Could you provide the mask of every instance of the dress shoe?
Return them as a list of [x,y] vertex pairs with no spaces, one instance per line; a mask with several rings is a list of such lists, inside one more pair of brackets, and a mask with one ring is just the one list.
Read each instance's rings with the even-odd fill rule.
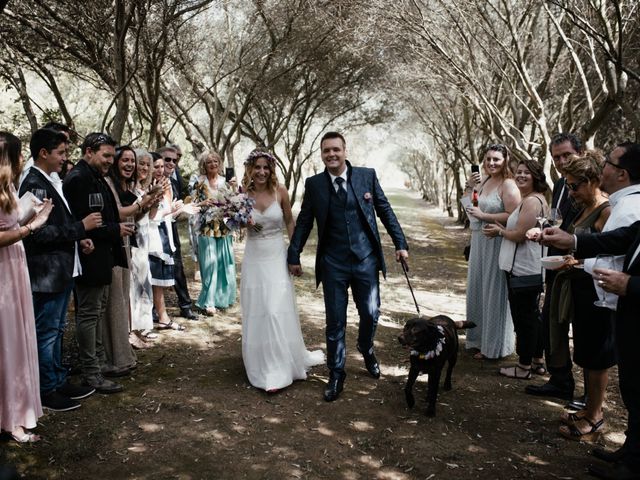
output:
[[97,392],[105,394],[117,393],[123,391],[123,386],[119,384],[104,378],[103,374],[93,374],[83,376],[82,385],[94,388]]
[[614,451],[609,451],[599,447],[594,448],[590,453],[597,458],[607,462],[614,463],[619,461],[623,458],[626,453],[625,445]]
[[131,375],[131,369],[128,367],[105,367],[107,366],[101,368],[101,373],[104,377],[115,378],[127,376]]
[[368,354],[363,354],[365,366],[370,375],[376,379],[380,378],[380,374],[381,374],[379,365],[374,353]]
[[191,308],[181,308],[179,317],[180,316],[189,320],[197,320],[197,316],[194,313]]
[[343,384],[346,377],[346,373],[337,374],[331,373],[329,381],[324,391],[324,401],[331,402],[336,400],[343,389]]
[[567,400],[571,400],[573,396],[573,388],[562,388],[548,382],[542,385],[529,385],[525,387],[525,393],[532,395],[538,396],[553,397],[562,399]]
[[586,395],[583,395],[583,396],[572,399],[565,407],[565,408],[578,411],[580,410],[584,410],[586,408],[586,404],[587,400]]
[[613,466],[591,465],[588,468],[589,473],[594,476],[606,480],[640,480],[640,471],[633,471],[625,463],[618,463]]

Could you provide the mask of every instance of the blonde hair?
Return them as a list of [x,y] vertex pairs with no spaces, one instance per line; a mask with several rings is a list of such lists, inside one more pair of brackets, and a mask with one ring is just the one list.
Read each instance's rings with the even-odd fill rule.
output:
[[201,153],[198,157],[198,169],[200,174],[205,175],[207,174],[206,169],[206,162],[211,156],[217,159],[220,168],[222,164],[222,159],[220,155],[216,151],[212,150],[208,150]]
[[18,177],[19,178],[21,167],[21,142],[17,137],[8,132],[0,132],[0,209],[6,213],[12,213],[17,207],[14,191]]
[[504,161],[503,166],[500,172],[503,179],[513,178],[513,173],[511,167],[511,158],[510,151],[506,145],[502,144],[491,144],[486,147],[483,157],[483,168],[486,173],[486,167],[484,164],[486,160],[486,156],[488,152],[493,151],[497,152],[502,154]]
[[276,160],[274,156],[268,152],[257,149],[252,151],[244,162],[245,170],[242,181],[242,186],[244,191],[254,191],[255,187],[252,178],[256,163],[259,158],[262,158],[266,159],[270,172],[270,174],[267,180],[267,190],[276,191],[278,184],[276,172]]
[[593,149],[595,150],[585,150],[581,155],[574,154],[569,156],[567,162],[564,166],[564,173],[582,180],[586,180],[590,182],[596,181],[600,182],[600,176],[602,172],[604,164],[604,156],[601,150]]

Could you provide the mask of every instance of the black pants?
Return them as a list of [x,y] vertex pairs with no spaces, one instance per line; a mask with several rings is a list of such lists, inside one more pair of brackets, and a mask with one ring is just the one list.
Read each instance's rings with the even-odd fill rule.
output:
[[530,290],[513,290],[509,287],[508,294],[510,308],[516,336],[516,353],[518,354],[520,364],[525,365],[530,365],[533,358],[542,358],[544,346],[542,336],[542,325],[539,307],[539,298],[540,292],[534,289]]
[[174,289],[177,296],[180,309],[191,308],[192,302],[188,290],[186,277],[184,271],[181,253],[181,246],[178,232],[177,223],[174,222],[172,225],[174,245],[176,249],[173,256],[174,260],[174,274],[175,282]]
[[[550,348],[550,313],[551,293],[555,276],[555,272],[547,269],[546,276],[545,296],[541,314],[542,322],[542,335],[547,367],[551,376],[549,383],[560,386],[570,385],[573,389],[574,381],[572,371],[572,362],[568,347],[563,358],[554,358],[552,362],[549,356]],[[568,333],[567,338],[562,340],[569,343]]]
[[640,327],[636,318],[622,318],[618,316],[616,320],[616,345],[619,357],[618,366],[620,393],[625,406],[628,412],[628,427],[626,433],[625,447],[629,450],[629,455],[622,460],[629,465],[635,472],[640,472],[640,371],[638,367],[638,348],[637,344]]

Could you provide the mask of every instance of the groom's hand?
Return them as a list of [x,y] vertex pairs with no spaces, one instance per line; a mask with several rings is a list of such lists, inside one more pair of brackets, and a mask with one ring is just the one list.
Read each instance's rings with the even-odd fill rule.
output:
[[288,264],[288,267],[290,274],[297,277],[302,276],[303,272],[301,265],[294,265]]
[[396,261],[399,262],[402,260],[400,259],[404,259],[405,263],[409,263],[407,261],[409,257],[408,251],[406,250],[398,250],[394,253],[396,253]]

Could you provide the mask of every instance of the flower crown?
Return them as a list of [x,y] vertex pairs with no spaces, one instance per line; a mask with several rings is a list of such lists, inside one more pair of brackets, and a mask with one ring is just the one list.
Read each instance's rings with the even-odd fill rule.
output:
[[244,162],[244,166],[254,165],[258,158],[266,158],[269,164],[272,169],[276,162],[275,157],[268,152],[262,150],[256,149],[251,152],[248,156]]

